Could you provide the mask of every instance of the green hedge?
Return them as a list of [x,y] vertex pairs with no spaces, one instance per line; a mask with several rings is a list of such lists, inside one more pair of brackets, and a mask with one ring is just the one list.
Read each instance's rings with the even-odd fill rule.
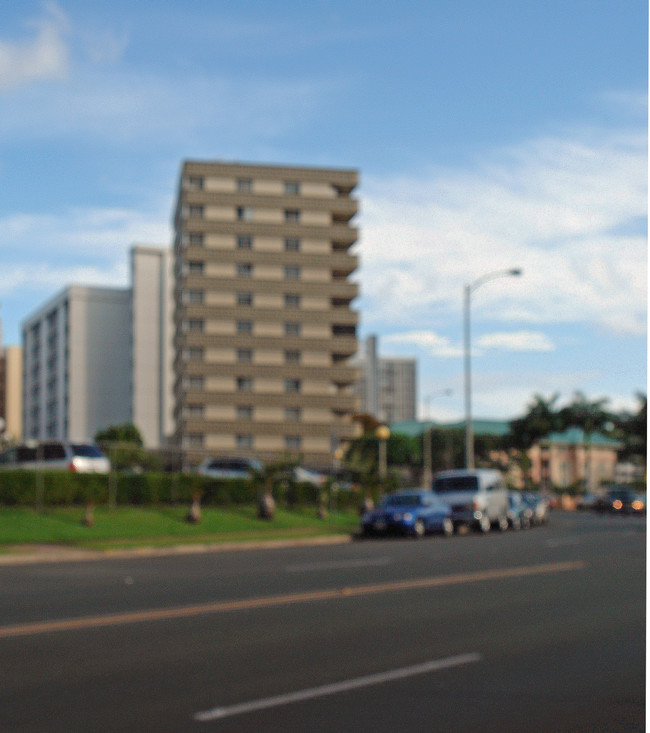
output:
[[[214,480],[194,474],[147,473],[137,474],[113,473],[109,475],[81,474],[60,471],[38,472],[22,470],[0,471],[0,506],[60,506],[82,504],[92,501],[96,504],[106,504],[110,501],[120,505],[147,505],[185,503],[190,502],[194,494],[200,493],[202,504],[209,505],[250,504],[258,497],[258,485],[252,480]],[[274,496],[283,504],[291,505],[318,504],[319,491],[309,484],[291,482],[289,485],[280,483],[274,486]]]

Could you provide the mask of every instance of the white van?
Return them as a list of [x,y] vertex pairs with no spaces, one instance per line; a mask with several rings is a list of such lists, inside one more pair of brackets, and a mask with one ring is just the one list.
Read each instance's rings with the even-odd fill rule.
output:
[[498,470],[488,469],[455,469],[436,473],[433,480],[432,489],[437,496],[451,507],[451,516],[455,528],[461,525],[469,526],[487,533],[494,525],[502,530],[507,529],[509,504],[508,493],[502,474]]

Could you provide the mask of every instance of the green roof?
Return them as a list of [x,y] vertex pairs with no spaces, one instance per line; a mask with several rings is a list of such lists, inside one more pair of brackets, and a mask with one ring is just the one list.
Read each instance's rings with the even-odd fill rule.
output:
[[[456,423],[437,423],[430,421],[406,421],[390,423],[389,426],[391,433],[397,433],[415,437],[423,434],[424,430],[430,428],[442,430],[465,430],[465,421],[461,421]],[[502,421],[481,419],[477,419],[472,421],[474,435],[500,437],[508,434],[510,430],[510,421]]]
[[592,432],[587,436],[582,428],[575,427],[571,427],[562,432],[551,433],[540,440],[540,443],[546,444],[563,445],[582,445],[586,444],[595,445],[617,449],[623,447],[620,442],[608,438],[597,432]]

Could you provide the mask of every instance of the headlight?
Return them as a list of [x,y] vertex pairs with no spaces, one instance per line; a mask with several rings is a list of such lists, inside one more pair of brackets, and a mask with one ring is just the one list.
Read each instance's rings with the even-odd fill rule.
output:
[[636,511],[642,511],[644,507],[644,503],[640,500],[634,500],[632,504],[632,508]]
[[621,509],[623,505],[621,501],[619,500],[615,500],[612,505],[614,509],[619,510]]
[[413,519],[413,515],[412,514],[407,512],[403,516],[403,520],[409,522],[407,521],[411,521]]

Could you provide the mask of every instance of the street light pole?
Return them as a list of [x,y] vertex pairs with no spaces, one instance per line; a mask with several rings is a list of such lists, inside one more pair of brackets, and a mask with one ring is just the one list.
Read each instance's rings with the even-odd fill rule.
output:
[[474,454],[474,440],[472,420],[471,387],[471,295],[478,287],[491,280],[502,277],[519,276],[523,273],[521,269],[508,269],[488,273],[478,278],[471,283],[464,286],[463,320],[464,344],[464,382],[465,404],[465,463],[467,469],[474,469],[475,465]]

